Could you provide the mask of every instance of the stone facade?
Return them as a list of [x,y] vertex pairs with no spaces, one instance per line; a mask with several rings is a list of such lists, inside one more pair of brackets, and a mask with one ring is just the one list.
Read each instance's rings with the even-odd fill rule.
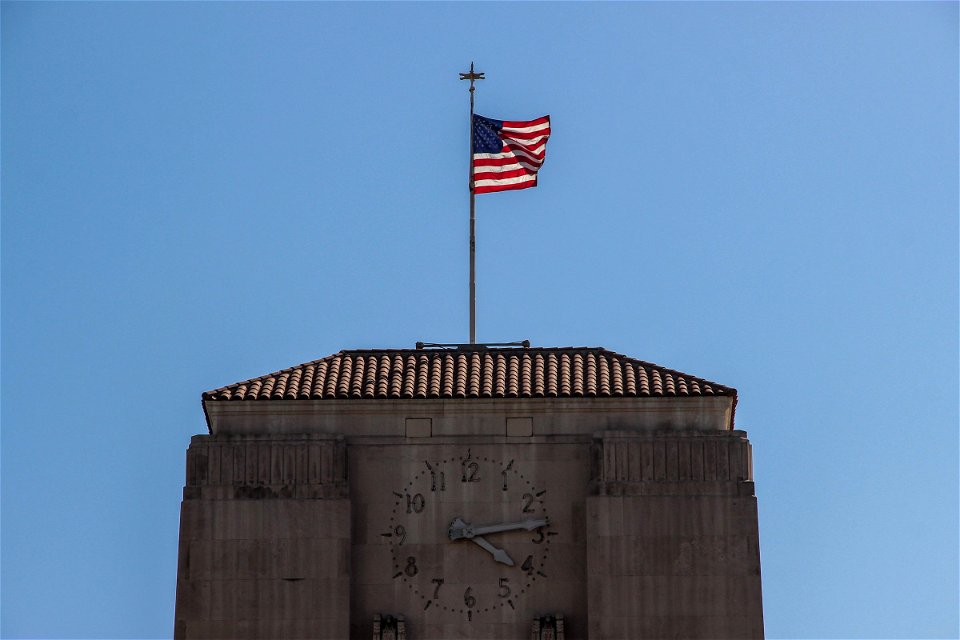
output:
[[195,436],[188,451],[181,524],[175,638],[404,638],[410,640],[460,638],[763,638],[758,528],[750,445],[743,431],[733,430],[734,397],[450,398],[353,400],[205,401],[211,435]]
[[346,448],[343,440],[324,436],[266,437],[218,435],[194,437],[187,456],[187,478],[181,516],[175,638],[315,638],[342,639],[348,637],[351,546],[351,507],[346,479]]
[[596,441],[595,489],[587,501],[589,638],[758,638],[763,637],[757,508],[750,466],[751,448],[742,430],[722,432],[644,435],[626,432],[602,434]]

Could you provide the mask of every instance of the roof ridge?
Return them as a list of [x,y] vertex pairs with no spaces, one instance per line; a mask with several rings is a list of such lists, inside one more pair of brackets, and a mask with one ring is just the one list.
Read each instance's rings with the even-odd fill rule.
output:
[[[501,345],[498,343],[478,343],[474,344],[464,343],[451,343],[450,347],[457,346],[462,346],[463,350],[467,350],[471,347],[484,348],[488,349],[523,350],[546,349],[601,349],[606,348],[601,346],[591,346],[585,345],[575,346],[571,345],[565,346],[531,345],[527,347],[519,345]],[[388,351],[406,350],[427,351],[444,350],[443,347],[435,347],[425,346],[419,349],[408,347],[389,347],[353,348],[341,349],[340,352],[351,351]]]

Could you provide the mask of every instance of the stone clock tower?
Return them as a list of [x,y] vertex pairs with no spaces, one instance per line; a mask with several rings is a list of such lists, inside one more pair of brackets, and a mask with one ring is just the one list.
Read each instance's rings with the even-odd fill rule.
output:
[[467,345],[420,347],[416,349],[348,351],[202,394],[209,434],[194,437],[189,448],[181,518],[175,638],[448,639],[452,638],[559,639],[763,638],[757,509],[747,434],[734,428],[735,389],[598,348],[543,348]]

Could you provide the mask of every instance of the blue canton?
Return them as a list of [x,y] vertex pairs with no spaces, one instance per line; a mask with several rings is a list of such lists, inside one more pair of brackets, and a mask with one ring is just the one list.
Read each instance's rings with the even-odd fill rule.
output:
[[500,153],[503,148],[503,143],[499,135],[499,133],[503,126],[503,121],[492,119],[477,115],[474,115],[473,126],[473,153]]

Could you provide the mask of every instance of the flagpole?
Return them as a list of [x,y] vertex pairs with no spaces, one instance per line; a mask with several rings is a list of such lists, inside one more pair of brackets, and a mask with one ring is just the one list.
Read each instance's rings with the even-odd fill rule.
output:
[[[470,234],[469,245],[470,258],[469,275],[470,316],[469,341],[472,344],[476,343],[476,292],[475,269],[475,251],[476,247],[475,228],[475,201],[473,157],[474,151],[473,121],[474,115],[474,83],[471,79],[470,88],[470,143],[469,180],[470,215],[469,230]],[[471,75],[473,72],[473,63],[471,63]]]
[[474,62],[471,62],[470,72],[460,74],[460,80],[470,80],[469,92],[470,96],[469,143],[469,196],[470,200],[469,245],[469,344],[476,344],[476,293],[475,270],[475,201],[473,156],[474,152],[474,135],[473,131],[474,109],[474,81],[485,79],[483,72],[474,73]]

